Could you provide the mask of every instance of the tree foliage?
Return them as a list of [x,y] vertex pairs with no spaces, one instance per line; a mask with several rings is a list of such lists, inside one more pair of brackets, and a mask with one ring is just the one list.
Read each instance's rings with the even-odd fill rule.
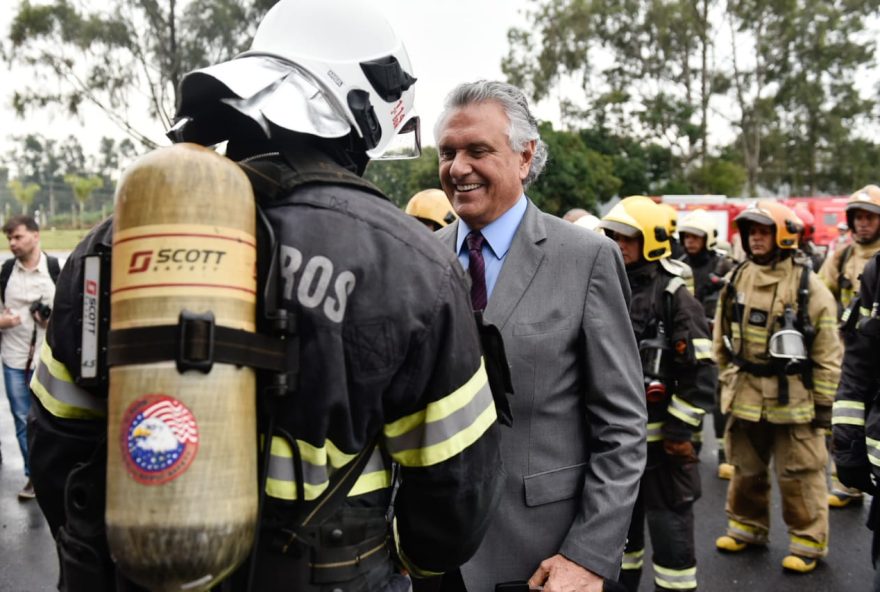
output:
[[145,99],[148,112],[165,129],[171,125],[179,81],[187,71],[229,58],[246,48],[262,15],[274,2],[270,0],[111,0],[105,2],[75,3],[70,0],[53,0],[40,4],[22,0],[13,19],[9,34],[6,54],[10,63],[28,68],[35,75],[35,82],[14,88],[13,105],[19,114],[49,106],[57,106],[74,115],[79,114],[84,104],[93,104],[132,138],[146,146],[154,147],[153,133],[134,127],[132,114],[143,112]]
[[434,188],[440,188],[439,177],[439,162],[436,148],[428,146],[423,148],[421,156],[417,159],[381,161],[372,161],[368,166],[365,177],[385,192],[394,204],[402,208],[415,193],[425,189]]
[[[808,193],[848,191],[861,180],[876,150],[857,130],[871,126],[875,100],[859,90],[858,77],[877,70],[873,26],[880,0],[600,0],[533,0],[528,14],[529,28],[509,30],[509,51],[501,65],[510,82],[526,89],[536,101],[557,96],[568,127],[591,129],[587,147],[598,137],[622,139],[607,152],[636,159],[637,164],[615,164],[623,195],[637,188],[711,191],[721,187],[753,195],[759,191]],[[731,127],[736,136],[735,145],[711,144],[710,128]],[[857,144],[863,148],[859,153],[845,150]],[[623,139],[635,141],[639,147],[626,146]]]
[[33,183],[27,183],[23,182],[19,179],[12,179],[7,185],[16,201],[21,205],[21,214],[28,214],[28,209],[33,202],[36,195],[40,188],[39,184]]

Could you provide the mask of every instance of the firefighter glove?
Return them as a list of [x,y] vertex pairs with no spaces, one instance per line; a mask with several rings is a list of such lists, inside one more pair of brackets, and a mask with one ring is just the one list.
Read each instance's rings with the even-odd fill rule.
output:
[[664,439],[663,444],[664,450],[668,455],[680,458],[683,462],[697,462],[697,454],[691,441],[683,441]]

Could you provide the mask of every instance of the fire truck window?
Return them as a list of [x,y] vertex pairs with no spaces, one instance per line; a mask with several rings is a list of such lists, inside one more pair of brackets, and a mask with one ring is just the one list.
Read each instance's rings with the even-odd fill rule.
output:
[[837,213],[824,213],[824,225],[829,226],[835,226],[838,222],[838,217]]

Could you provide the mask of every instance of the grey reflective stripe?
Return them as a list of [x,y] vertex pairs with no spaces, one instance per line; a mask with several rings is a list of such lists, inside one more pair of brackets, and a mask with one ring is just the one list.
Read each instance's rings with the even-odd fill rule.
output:
[[[280,456],[272,454],[270,458],[268,472],[268,477],[272,479],[294,483],[296,482],[295,469],[294,465],[295,459],[291,457]],[[316,486],[322,485],[328,482],[329,478],[325,466],[319,466],[303,461],[302,464],[304,483]]]
[[659,566],[656,563],[653,565],[655,573],[655,583],[662,588],[676,590],[688,590],[697,588],[696,567],[692,568],[680,570],[673,570]]
[[662,432],[663,422],[656,422],[647,424],[647,441],[650,442],[658,441],[663,439]]
[[72,383],[59,379],[52,375],[46,363],[41,362],[36,365],[35,378],[53,398],[66,405],[88,410],[102,414],[106,414],[107,403],[105,399],[94,396]]
[[682,286],[687,287],[686,282],[680,277],[673,277],[667,284],[665,291],[670,294],[674,295],[677,290]]
[[832,424],[835,425],[845,424],[854,425],[865,425],[864,409],[860,409],[841,407],[835,404],[833,409],[832,418]]
[[387,468],[384,457],[381,452],[378,446],[375,446],[372,453],[361,474],[364,475],[375,472],[387,470]]
[[386,448],[392,454],[408,450],[423,448],[446,441],[472,425],[479,416],[494,402],[488,382],[486,382],[467,404],[440,420],[421,424],[409,431],[396,437],[386,437]]
[[644,549],[635,551],[625,552],[623,558],[621,568],[623,570],[638,570],[642,569],[643,565]]
[[686,423],[695,426],[699,426],[706,411],[695,407],[685,402],[674,394],[668,408],[669,413]]

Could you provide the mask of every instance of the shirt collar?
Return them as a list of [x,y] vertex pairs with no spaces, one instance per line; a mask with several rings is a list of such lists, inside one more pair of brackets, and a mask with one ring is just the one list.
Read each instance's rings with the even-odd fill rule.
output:
[[30,270],[29,270],[23,265],[21,261],[16,258],[15,261],[15,265],[19,268],[24,271],[39,271],[44,273],[48,273],[48,266],[45,254],[40,250],[40,258],[36,267]]
[[[502,259],[509,250],[517,230],[524,216],[527,206],[526,194],[522,194],[514,205],[498,218],[483,228],[481,232],[490,249],[497,259]],[[464,242],[471,229],[463,219],[459,219],[456,241],[456,252],[460,254]]]

